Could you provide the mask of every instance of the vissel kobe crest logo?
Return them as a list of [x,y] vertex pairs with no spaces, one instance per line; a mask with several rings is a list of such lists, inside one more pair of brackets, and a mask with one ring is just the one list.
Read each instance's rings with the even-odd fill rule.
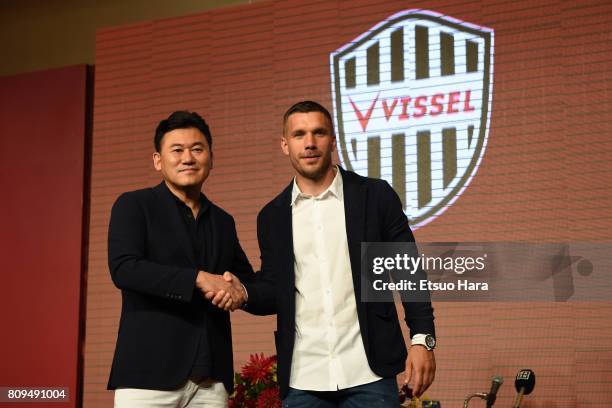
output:
[[360,174],[387,180],[398,194],[414,229],[425,225],[451,205],[469,184],[476,172],[487,144],[492,93],[493,65],[493,30],[473,25],[435,12],[422,10],[407,10],[395,14],[334,52],[330,55],[333,105],[339,140],[340,159],[345,167]]

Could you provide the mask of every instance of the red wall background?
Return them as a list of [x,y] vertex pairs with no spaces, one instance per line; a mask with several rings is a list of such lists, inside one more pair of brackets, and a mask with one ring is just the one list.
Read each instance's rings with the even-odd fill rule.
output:
[[[97,37],[89,266],[84,391],[85,407],[110,406],[113,394],[105,390],[116,336],[121,296],[110,280],[106,260],[106,235],[111,205],[120,193],[160,182],[151,165],[153,131],[158,121],[177,109],[189,109],[201,113],[212,127],[215,150],[215,167],[204,188],[209,197],[234,215],[243,246],[255,267],[259,265],[255,226],[257,212],[289,182],[293,170],[279,148],[282,114],[294,101],[316,99],[331,109],[329,53],[394,13],[408,8],[426,8],[495,30],[494,88],[489,144],[477,174],[463,195],[439,218],[417,231],[417,241],[608,241],[612,239],[612,190],[611,89],[612,34],[610,23],[612,3],[605,1],[448,1],[265,1],[195,15],[101,30]],[[612,405],[612,303],[556,303],[534,302],[529,303],[440,303],[435,305],[439,340],[437,379],[428,394],[441,400],[444,406],[461,406],[465,394],[488,389],[490,377],[498,373],[507,379],[499,394],[498,406],[509,406],[515,394],[511,380],[520,368],[533,368],[539,381],[524,407],[608,407]],[[238,311],[233,316],[235,364],[238,368],[252,352],[273,353],[274,318],[257,318]]]
[[[80,332],[83,324],[80,318],[81,280],[86,252],[83,227],[86,209],[85,188],[87,109],[87,66],[74,67],[0,78],[0,150],[2,157],[0,164],[0,181],[3,209],[0,213],[0,257],[2,261],[2,295],[0,299],[0,320],[3,326],[0,341],[0,387],[69,387],[71,402],[60,406],[78,406],[80,398]],[[40,407],[41,403],[7,404],[5,406]]]

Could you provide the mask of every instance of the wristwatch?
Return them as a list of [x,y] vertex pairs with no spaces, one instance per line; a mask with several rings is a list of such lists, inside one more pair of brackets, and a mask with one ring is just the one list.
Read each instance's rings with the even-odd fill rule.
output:
[[430,351],[435,349],[436,344],[436,340],[434,336],[430,334],[417,334],[412,337],[411,344],[414,345],[421,345],[425,347],[426,349]]

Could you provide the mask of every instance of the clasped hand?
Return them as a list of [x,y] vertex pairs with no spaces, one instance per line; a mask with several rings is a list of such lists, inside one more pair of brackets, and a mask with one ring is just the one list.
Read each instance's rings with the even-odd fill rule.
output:
[[202,292],[208,300],[211,300],[212,304],[227,311],[232,311],[240,307],[246,300],[246,294],[244,289],[238,278],[230,272],[226,272],[222,275],[211,274],[200,270],[196,279],[196,285]]

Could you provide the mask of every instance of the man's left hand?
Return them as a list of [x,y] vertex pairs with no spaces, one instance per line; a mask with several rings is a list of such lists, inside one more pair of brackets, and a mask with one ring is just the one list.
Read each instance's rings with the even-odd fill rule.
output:
[[435,358],[433,350],[427,350],[423,345],[414,345],[410,347],[406,364],[405,381],[406,384],[410,384],[414,395],[419,398],[429,387],[434,382],[436,367]]

